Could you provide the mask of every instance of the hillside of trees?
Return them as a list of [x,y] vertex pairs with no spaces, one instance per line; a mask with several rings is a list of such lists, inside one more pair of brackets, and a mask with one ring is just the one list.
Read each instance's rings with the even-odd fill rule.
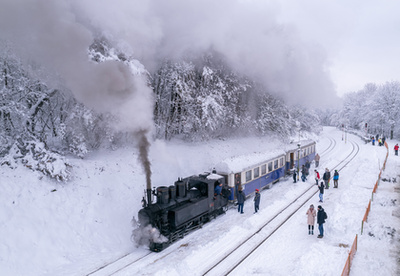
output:
[[391,139],[400,139],[400,81],[391,81],[379,85],[372,83],[366,84],[363,89],[356,92],[348,93],[344,96],[344,103],[342,108],[331,115],[330,120],[331,125],[341,127],[342,125],[348,128],[366,131],[365,130],[365,125],[369,134],[375,135],[379,134]]
[[[392,82],[379,86],[370,84],[360,91],[346,96],[343,110],[320,111],[306,109],[299,106],[288,106],[281,100],[271,95],[261,84],[247,76],[239,74],[225,63],[223,55],[212,51],[175,60],[161,60],[153,72],[148,72],[140,62],[115,49],[104,39],[98,39],[88,48],[88,59],[95,63],[99,63],[111,60],[123,63],[130,67],[133,74],[141,74],[145,77],[154,94],[154,114],[153,139],[168,139],[176,138],[188,141],[201,141],[240,135],[274,135],[286,140],[300,132],[320,132],[322,124],[345,125],[354,128],[361,128],[366,121],[375,131],[382,132],[393,131],[397,136],[399,132],[399,118],[399,82]],[[77,101],[70,90],[60,81],[49,81],[54,75],[44,76],[35,72],[47,72],[40,65],[23,62],[12,50],[12,46],[3,41],[0,46],[0,151],[1,165],[15,166],[21,164],[60,181],[69,180],[69,166],[66,156],[73,155],[83,158],[89,152],[101,148],[115,148],[133,140],[134,136],[127,131],[118,130],[113,127],[119,119],[112,114],[96,111]]]

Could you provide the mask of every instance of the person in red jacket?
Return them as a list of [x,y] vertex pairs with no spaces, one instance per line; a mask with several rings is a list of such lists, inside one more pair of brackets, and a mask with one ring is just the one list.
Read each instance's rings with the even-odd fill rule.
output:
[[398,155],[399,146],[397,143],[394,147],[395,153],[395,155]]
[[318,171],[316,170],[314,170],[315,174],[316,185],[318,185],[320,179],[320,175]]

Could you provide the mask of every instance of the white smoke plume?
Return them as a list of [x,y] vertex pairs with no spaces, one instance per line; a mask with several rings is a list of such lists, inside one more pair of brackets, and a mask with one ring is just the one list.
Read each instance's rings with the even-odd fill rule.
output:
[[274,1],[240,0],[199,1],[193,0],[171,0],[167,1],[147,0],[117,0],[113,1],[99,0],[60,0],[56,1],[34,0],[3,0],[0,9],[0,36],[13,40],[29,58],[33,59],[58,73],[80,101],[99,110],[120,110],[129,103],[130,110],[140,108],[144,112],[141,119],[129,118],[129,125],[136,129],[140,129],[151,121],[152,107],[146,85],[136,84],[142,82],[133,78],[127,67],[116,62],[105,62],[101,64],[91,64],[87,58],[87,49],[96,34],[104,35],[119,47],[139,60],[150,70],[154,69],[158,61],[164,58],[179,57],[186,52],[200,52],[212,49],[223,54],[234,69],[240,72],[256,78],[264,83],[270,92],[282,97],[290,103],[298,103],[316,105],[332,104],[336,97],[334,86],[327,71],[328,61],[323,50],[316,43],[302,41],[293,26],[283,25],[278,22],[277,16],[280,12],[280,6]]
[[132,242],[133,242],[138,246],[144,246],[142,245],[149,246],[150,242],[159,243],[163,243],[168,242],[168,238],[160,234],[159,230],[149,225],[142,227],[141,225],[140,227],[134,224],[134,229],[132,232],[132,237],[131,235]]

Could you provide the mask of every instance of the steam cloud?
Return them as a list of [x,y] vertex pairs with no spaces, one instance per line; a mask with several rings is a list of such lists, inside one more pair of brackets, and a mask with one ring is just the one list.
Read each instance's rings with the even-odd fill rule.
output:
[[141,245],[149,246],[151,241],[155,243],[163,243],[169,241],[167,240],[169,239],[162,235],[158,229],[151,226],[152,225],[142,226],[138,226],[137,223],[134,223],[134,229],[132,232],[131,238],[134,243],[138,246],[143,246]]
[[144,129],[144,125],[150,126],[152,118],[152,105],[148,96],[151,92],[139,77],[135,79],[130,73],[128,67],[116,62],[105,62],[101,64],[93,64],[87,61],[87,49],[96,34],[105,35],[122,49],[139,60],[150,70],[163,58],[179,57],[187,51],[200,52],[212,49],[225,55],[229,63],[238,71],[254,77],[263,82],[270,92],[282,97],[290,103],[297,103],[317,105],[332,104],[336,98],[334,86],[326,69],[328,65],[324,51],[316,45],[300,40],[294,27],[280,24],[276,16],[280,13],[280,6],[273,1],[217,0],[171,0],[167,1],[147,0],[118,0],[114,1],[98,0],[60,0],[56,1],[36,0],[2,0],[0,12],[0,36],[11,39],[18,45],[22,46],[20,50],[30,59],[45,65],[59,74],[80,101],[99,110],[115,111],[128,102],[130,110],[138,108],[143,112],[140,119],[135,116],[129,118],[129,125],[135,130]]

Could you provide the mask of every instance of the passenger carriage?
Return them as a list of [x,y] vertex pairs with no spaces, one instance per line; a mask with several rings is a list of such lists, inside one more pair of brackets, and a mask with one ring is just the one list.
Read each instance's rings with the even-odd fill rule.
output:
[[229,200],[235,200],[237,192],[240,187],[245,191],[246,196],[253,194],[256,188],[260,190],[269,188],[287,174],[292,173],[293,169],[299,169],[309,161],[310,163],[314,160],[316,148],[316,143],[311,140],[304,140],[297,143],[293,143],[287,146],[285,150],[279,150],[240,156],[229,158],[217,164],[215,168],[217,173],[224,176],[228,185],[232,192]]
[[230,200],[235,200],[238,189],[242,188],[247,196],[254,192],[257,189],[262,190],[260,189],[270,188],[272,184],[276,182],[285,175],[285,152],[281,150],[272,152],[260,153],[243,156],[240,156],[227,159],[219,163],[215,168],[217,172],[225,177],[229,187],[232,191]]

